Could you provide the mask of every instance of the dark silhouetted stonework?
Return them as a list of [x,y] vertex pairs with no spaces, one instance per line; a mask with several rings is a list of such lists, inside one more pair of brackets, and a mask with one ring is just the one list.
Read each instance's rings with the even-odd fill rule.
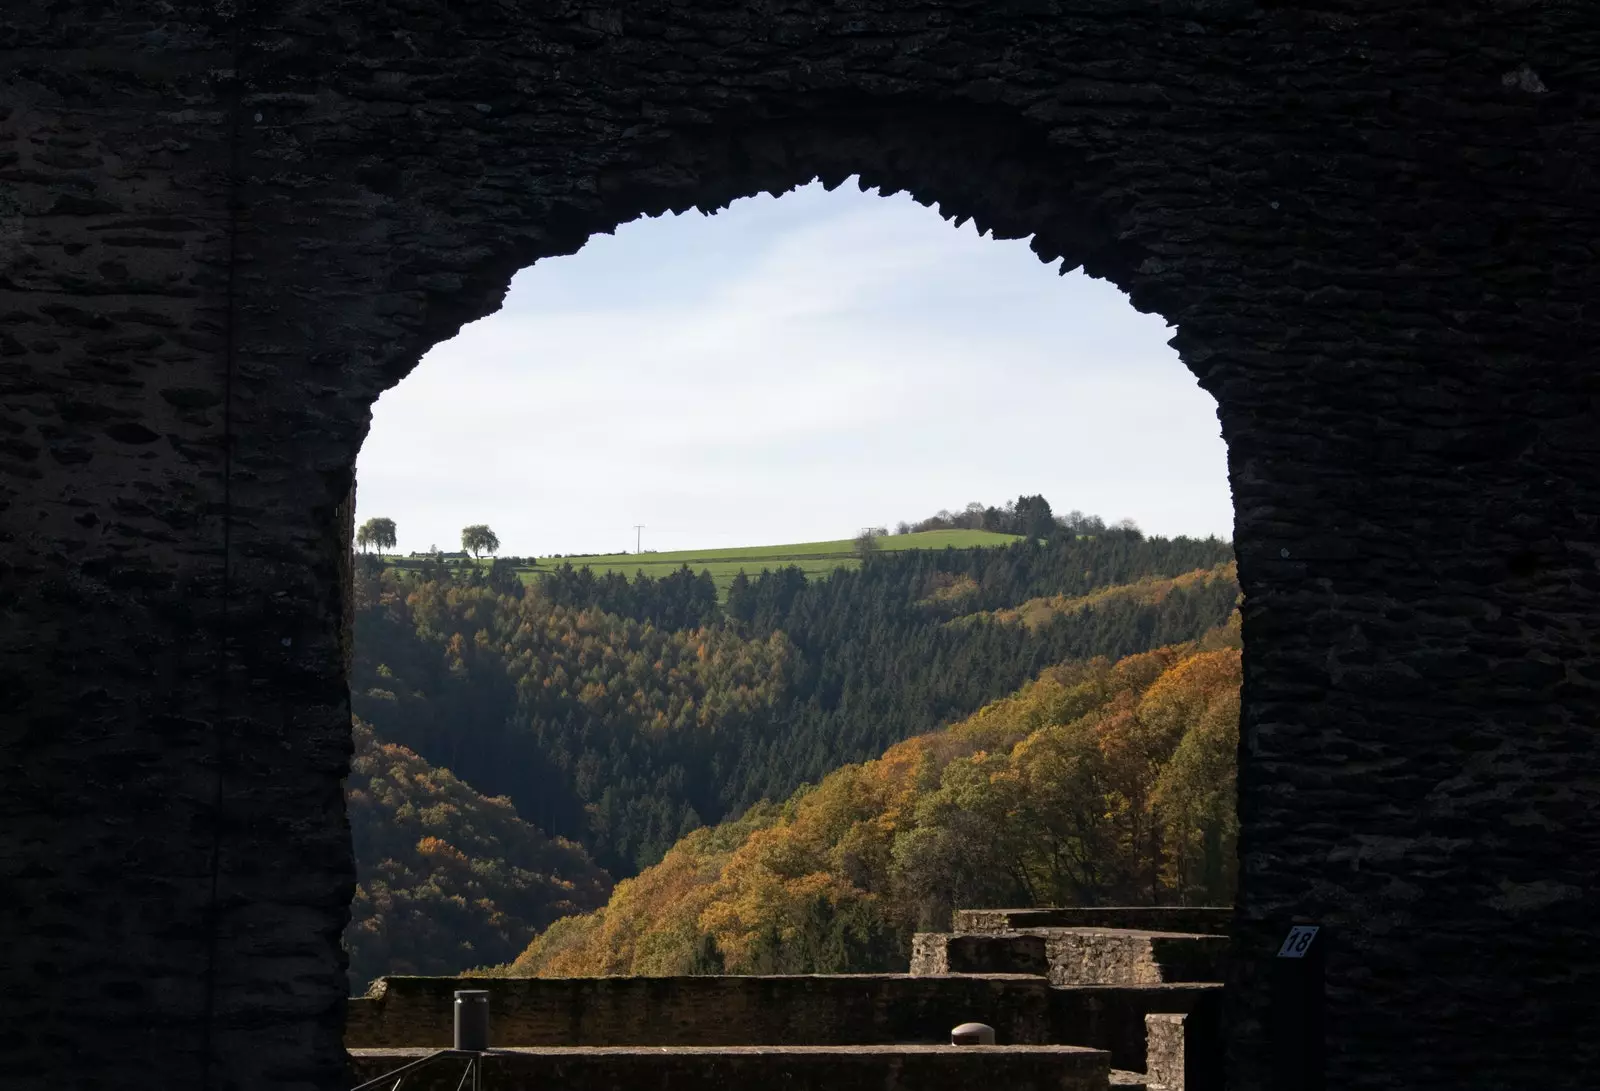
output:
[[373,402],[434,344],[498,307],[513,272],[637,216],[859,173],[1111,280],[1174,323],[1182,358],[1217,402],[1229,453],[1244,613],[1241,876],[1229,1063],[1236,1091],[1263,1088],[1264,965],[1294,917],[1327,924],[1330,1088],[1580,1087],[1600,1065],[1592,999],[1599,994],[1600,724],[1600,416],[1597,412],[1600,22],[1588,3],[1233,0],[657,0],[485,3],[277,0],[9,3],[0,37],[0,789],[1,1082],[5,1087],[338,1088],[345,1073],[342,932],[354,879],[340,784],[350,754],[340,575],[349,545],[344,503]]
[[[1106,1052],[1067,1046],[968,1047],[918,1045],[820,1046],[627,1047],[510,1049],[491,1052],[483,1058],[482,1087],[496,1091],[716,1091],[726,1088],[785,1088],[836,1091],[964,1091],[976,1087],[998,1087],[1013,1091],[1104,1091],[1110,1071]],[[374,1079],[427,1056],[427,1049],[359,1050],[352,1055],[353,1079]],[[454,1057],[441,1059],[405,1079],[404,1087],[418,1091],[451,1091],[459,1088],[465,1062]]]
[[506,1046],[785,1045],[948,1044],[953,1026],[979,1020],[995,1027],[1000,1044],[1063,1044],[1101,1047],[1101,1022],[1142,1035],[1145,1011],[1189,1011],[1182,1001],[1153,1000],[1148,993],[1129,997],[1107,1018],[1096,1020],[1075,997],[1058,1011],[1054,992],[1042,977],[1009,975],[922,977],[905,975],[787,975],[577,979],[382,977],[370,995],[349,1001],[345,1041],[347,1048],[447,1046],[452,1042],[452,996],[456,989],[481,988],[489,992],[493,1042]]

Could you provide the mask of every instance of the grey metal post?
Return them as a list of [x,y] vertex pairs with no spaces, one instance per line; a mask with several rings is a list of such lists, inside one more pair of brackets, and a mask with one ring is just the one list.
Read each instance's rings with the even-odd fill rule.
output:
[[489,992],[485,990],[459,990],[454,993],[454,1049],[459,1051],[482,1052],[489,1048]]

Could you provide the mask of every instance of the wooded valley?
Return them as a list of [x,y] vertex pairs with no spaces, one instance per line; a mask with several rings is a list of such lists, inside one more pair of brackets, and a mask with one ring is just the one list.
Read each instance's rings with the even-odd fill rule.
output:
[[[949,905],[1120,896],[1146,901],[1190,896],[1212,882],[1194,877],[1195,846],[1175,864],[1174,788],[1155,791],[1166,765],[1215,696],[1172,704],[1156,741],[1138,710],[1161,674],[1192,655],[1224,655],[1238,592],[1227,542],[1159,538],[1115,528],[998,548],[886,551],[820,579],[787,567],[734,578],[722,604],[709,576],[682,569],[658,580],[563,566],[530,586],[496,567],[398,569],[358,558],[352,692],[359,748],[350,788],[361,884],[349,935],[354,988],[380,972],[446,972],[505,963],[548,923],[569,916],[520,958],[543,972],[677,972],[742,967],[865,968],[902,962],[908,930],[938,917]],[[1080,740],[1124,731],[1089,725],[1129,720],[1127,743],[1105,741],[1101,772],[1081,771],[1052,797],[1122,816],[1078,845],[1093,873],[1016,857],[951,865],[951,844],[979,834],[962,823],[1023,822],[993,799],[944,781],[1047,745],[1027,740],[1071,711]],[[811,902],[775,901],[721,872],[763,846],[799,837],[833,863],[793,876],[817,887]],[[849,819],[879,831],[853,851],[823,844],[844,819],[816,811],[840,790],[869,811],[874,798],[913,791],[895,807]],[[621,909],[672,874],[695,874],[683,897],[645,896],[675,923],[659,926]],[[650,959],[604,938],[620,927],[653,936]],[[917,753],[913,787],[865,789]],[[750,897],[781,915],[736,926],[726,914]],[[939,738],[984,740],[979,750],[912,739],[963,720]],[[1209,659],[1203,674],[1236,695],[1236,676]],[[600,917],[574,916],[604,904],[612,880],[626,880]],[[1058,688],[1079,694],[1064,704],[1043,698]],[[689,925],[687,906],[715,894]],[[1210,857],[1228,853],[1211,831]]]

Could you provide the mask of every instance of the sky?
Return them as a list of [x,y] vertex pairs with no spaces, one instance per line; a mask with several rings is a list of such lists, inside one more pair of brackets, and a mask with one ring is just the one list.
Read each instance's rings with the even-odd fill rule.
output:
[[544,260],[516,274],[502,309],[434,347],[407,378],[380,397],[357,467],[358,518],[393,517],[401,552],[459,548],[461,527],[487,522],[508,556],[632,551],[641,525],[645,551],[830,540],[960,507],[1042,492],[1054,508],[1135,520],[1148,534],[1232,537],[1232,504],[1215,405],[1166,343],[1173,331],[1159,316],[1138,314],[1116,286],[1041,263],[1022,240],[994,240],[908,198],[861,191],[852,180],[830,193],[815,182],[778,198],[757,195],[710,217],[697,212],[636,220],[591,240],[575,255]]

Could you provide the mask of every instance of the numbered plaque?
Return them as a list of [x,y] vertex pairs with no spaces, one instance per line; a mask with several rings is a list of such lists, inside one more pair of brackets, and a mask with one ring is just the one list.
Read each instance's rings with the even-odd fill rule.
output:
[[1319,926],[1311,925],[1297,925],[1292,927],[1289,933],[1278,952],[1277,958],[1303,958],[1309,949],[1319,930]]

